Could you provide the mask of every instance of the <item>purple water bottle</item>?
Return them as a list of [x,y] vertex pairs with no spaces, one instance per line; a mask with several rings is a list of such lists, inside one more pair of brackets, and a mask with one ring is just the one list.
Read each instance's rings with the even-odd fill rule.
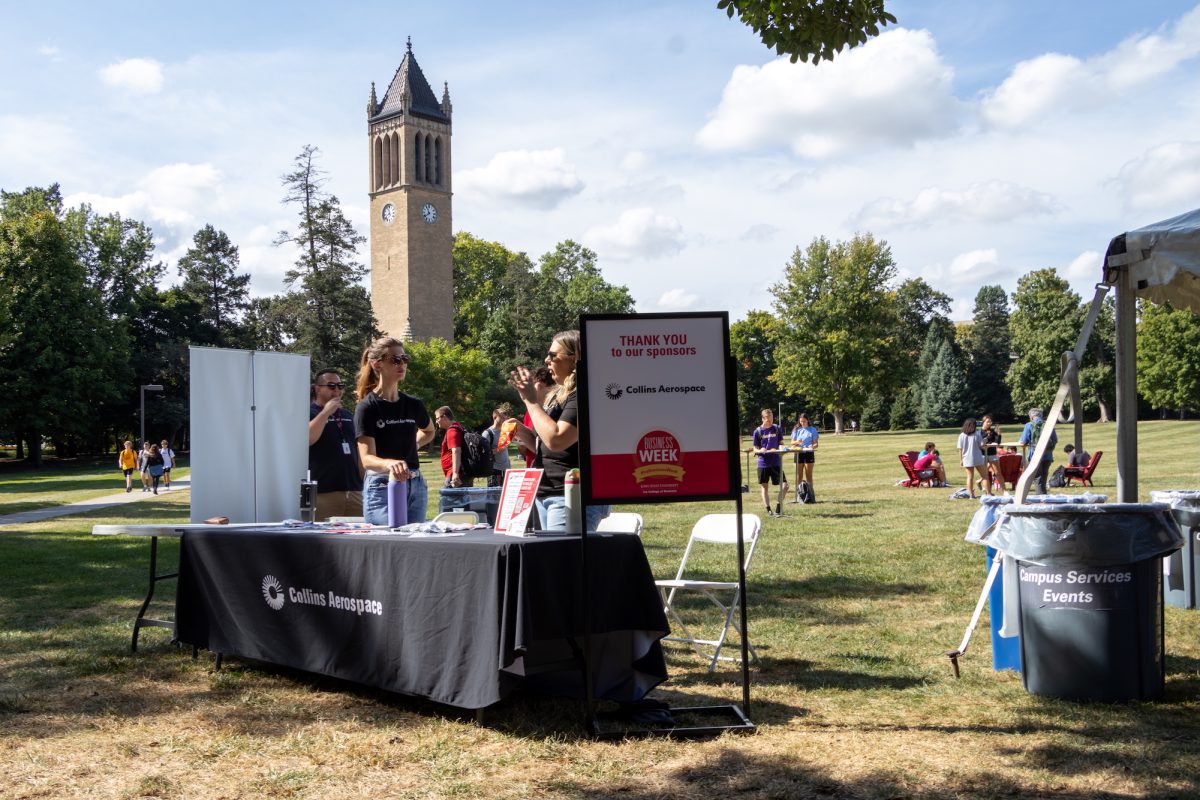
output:
[[387,488],[388,516],[388,527],[393,528],[407,524],[408,481],[398,481],[393,477],[389,476]]

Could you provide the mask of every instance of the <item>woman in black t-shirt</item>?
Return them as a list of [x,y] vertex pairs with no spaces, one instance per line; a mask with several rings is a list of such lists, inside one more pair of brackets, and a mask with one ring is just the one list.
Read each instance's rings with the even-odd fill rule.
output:
[[[511,373],[509,382],[517,391],[530,415],[531,427],[519,425],[513,435],[524,445],[538,454],[533,465],[544,470],[536,501],[542,530],[564,530],[566,526],[564,484],[567,471],[579,467],[579,437],[576,380],[576,366],[581,355],[579,332],[574,329],[555,334],[545,360],[556,385],[541,405],[538,401],[533,372],[524,367],[519,367]],[[601,520],[610,513],[610,505],[585,507],[585,523],[587,531],[594,531]]]
[[410,360],[401,341],[391,337],[383,337],[371,343],[363,352],[357,383],[357,394],[361,398],[355,409],[355,435],[361,462],[366,473],[363,490],[363,515],[368,523],[380,525],[387,524],[387,483],[389,476],[408,483],[407,522],[422,522],[426,519],[427,486],[419,470],[418,448],[434,439],[434,427],[422,400],[399,391],[398,386],[405,377]]

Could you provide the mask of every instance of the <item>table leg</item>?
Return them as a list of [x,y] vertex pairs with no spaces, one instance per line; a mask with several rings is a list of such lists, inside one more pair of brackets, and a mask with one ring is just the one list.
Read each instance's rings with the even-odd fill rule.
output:
[[144,617],[153,598],[157,582],[178,577],[178,572],[170,573],[161,575],[157,574],[157,548],[158,536],[151,536],[148,590],[147,594],[135,619],[131,648],[131,652],[137,652],[137,647],[139,634],[141,627],[162,627],[170,629],[174,637],[174,622],[170,620],[161,620]]

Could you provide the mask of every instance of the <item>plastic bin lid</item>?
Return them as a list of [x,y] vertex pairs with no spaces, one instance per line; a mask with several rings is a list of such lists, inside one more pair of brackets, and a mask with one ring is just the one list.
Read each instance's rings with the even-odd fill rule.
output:
[[1166,503],[1130,503],[1098,504],[1078,503],[1050,504],[1040,503],[1007,506],[1000,511],[995,530],[987,543],[1008,555],[1030,563],[1042,565],[1064,563],[1100,566],[1132,564],[1171,553],[1183,547],[1183,537]]
[[[980,498],[980,507],[973,516],[963,540],[971,543],[992,546],[989,537],[994,528],[994,524],[998,517],[1000,507],[1013,504],[1016,498],[1010,495],[986,495]],[[1081,495],[1034,495],[1027,497],[1027,503],[1052,503],[1056,504],[1071,503],[1105,503],[1108,496],[1085,493]]]
[[1171,506],[1188,508],[1195,507],[1200,507],[1200,490],[1157,490],[1150,493],[1151,499],[1158,503],[1166,503]]
[[1167,503],[1171,507],[1174,518],[1180,525],[1188,528],[1200,526],[1200,491],[1192,490],[1161,490],[1151,492],[1151,499],[1157,502]]

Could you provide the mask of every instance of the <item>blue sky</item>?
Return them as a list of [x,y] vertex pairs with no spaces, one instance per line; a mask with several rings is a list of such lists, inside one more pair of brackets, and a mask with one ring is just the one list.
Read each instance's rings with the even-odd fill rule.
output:
[[367,234],[365,106],[372,80],[383,91],[400,61],[406,36],[435,92],[448,81],[454,109],[453,226],[537,257],[568,237],[596,249],[607,280],[629,286],[640,311],[728,309],[734,318],[770,306],[770,290],[793,251],[820,235],[839,240],[867,230],[891,244],[901,278],[920,276],[955,299],[953,317],[966,320],[979,286],[998,283],[1009,291],[1028,270],[1053,266],[1088,297],[1110,236],[1200,206],[1200,7],[1193,2],[1009,2],[970,4],[946,0],[888,3],[900,21],[872,43],[817,67],[775,58],[748,29],[704,2],[614,2],[590,4],[219,2],[190,6],[162,2],[30,5],[0,0],[0,187],[9,190],[59,181],[69,201],[140,218],[152,226],[173,282],[176,262],[197,229],[211,222],[238,243],[255,294],[277,293],[294,254],[269,243],[295,216],[282,205],[279,178],[305,143],[319,146],[332,190],[362,233]]

